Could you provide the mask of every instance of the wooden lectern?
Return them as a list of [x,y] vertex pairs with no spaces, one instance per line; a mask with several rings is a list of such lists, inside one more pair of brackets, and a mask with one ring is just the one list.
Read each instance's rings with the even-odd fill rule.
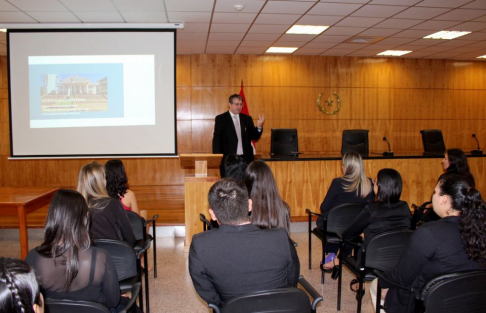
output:
[[185,251],[187,252],[192,240],[193,235],[203,231],[203,226],[199,218],[199,214],[202,213],[210,220],[209,212],[208,193],[211,186],[220,179],[216,176],[207,176],[207,168],[219,168],[223,155],[221,154],[180,154],[181,168],[195,168],[195,175],[186,175],[185,180]]

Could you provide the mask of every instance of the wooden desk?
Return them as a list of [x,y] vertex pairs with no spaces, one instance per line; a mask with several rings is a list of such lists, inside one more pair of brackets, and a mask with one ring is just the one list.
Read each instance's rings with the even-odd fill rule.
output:
[[53,195],[60,188],[43,188],[27,187],[23,188],[3,187],[0,190],[0,216],[18,216],[19,222],[20,245],[21,251],[21,259],[23,260],[26,256],[28,252],[28,236],[26,220],[27,214],[35,211],[50,203]]

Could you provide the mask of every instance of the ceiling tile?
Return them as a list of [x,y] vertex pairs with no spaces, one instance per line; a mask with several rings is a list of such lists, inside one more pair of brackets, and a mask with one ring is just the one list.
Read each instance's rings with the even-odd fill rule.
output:
[[462,31],[472,31],[472,32],[476,31],[485,30],[486,28],[486,23],[476,22],[464,22],[466,23],[459,24],[455,26],[454,27],[455,30]]
[[447,52],[443,52],[441,53],[437,53],[432,55],[428,57],[425,58],[428,58],[439,59],[452,57],[461,55],[462,53]]
[[212,12],[214,3],[214,0],[182,0],[184,1],[178,0],[164,0],[166,7],[166,11],[179,11],[202,12]]
[[298,14],[302,14],[306,12],[309,8],[313,6],[315,2],[305,2],[283,1],[271,1],[266,4],[261,13],[279,13]]
[[486,40],[486,33],[482,32],[474,32],[476,33],[472,33],[461,37],[460,36],[461,40],[465,40],[476,41]]
[[201,36],[200,35],[197,39],[193,40],[185,40],[178,38],[177,41],[177,46],[180,47],[186,47],[205,48],[206,44],[206,38],[203,39],[205,40],[201,40]]
[[354,52],[353,52],[347,55],[349,56],[353,56],[368,57],[374,56],[378,53],[377,52],[370,50],[358,50]]
[[343,17],[341,16],[333,16],[311,15],[307,15],[309,14],[302,16],[296,23],[296,24],[303,25],[318,25],[331,26],[343,19]]
[[253,24],[253,25],[250,29],[249,33],[275,33],[282,34],[287,31],[290,27],[291,26],[283,24],[281,25],[265,25]]
[[370,46],[366,44],[365,44],[345,43],[341,43],[332,48],[335,49],[349,49],[356,50],[364,48]]
[[186,22],[205,23],[209,23],[211,19],[211,13],[205,12],[167,12],[168,18],[169,18],[169,22],[173,23],[174,22]]
[[246,40],[253,41],[270,41],[272,42],[278,39],[281,35],[282,34],[262,34],[248,33],[245,37],[245,42]]
[[442,42],[444,42],[444,40],[436,39],[419,39],[414,41],[409,43],[409,44],[413,45],[424,46],[434,46],[439,44]]
[[326,2],[338,2],[342,3],[359,4],[364,4],[370,1],[368,0],[320,0],[321,3]]
[[245,47],[254,47],[267,48],[270,46],[274,43],[274,40],[268,41],[259,41],[245,40],[243,41],[242,41],[240,46]]
[[74,15],[70,12],[27,12],[28,14],[38,21],[42,23],[80,23],[81,21]]
[[209,23],[199,23],[188,22],[184,23],[184,29],[178,29],[177,31],[178,33],[183,32],[192,32],[196,33],[201,32],[207,32],[209,29]]
[[338,56],[340,56],[347,55],[347,54],[355,52],[357,50],[347,49],[331,49],[319,54],[321,55]]
[[112,1],[108,0],[85,0],[81,1],[77,0],[58,0],[61,2],[70,10],[79,12],[84,11],[90,12],[109,11],[117,11],[116,7],[114,6]]
[[237,13],[214,13],[212,21],[214,23],[236,23],[234,22],[241,23],[252,23],[257,15],[256,13],[243,13],[239,12]]
[[[240,12],[247,13],[258,13],[261,9],[265,3],[265,1],[257,0],[238,0],[237,3],[244,6],[243,10]],[[236,3],[233,1],[216,1],[215,13],[216,12],[228,12],[232,13],[237,12],[234,7]]]
[[251,24],[231,24],[233,23],[225,24],[213,23],[211,26],[211,32],[221,32],[242,33],[246,33],[248,30]]
[[362,48],[362,50],[371,50],[380,52],[388,50],[394,49],[398,46],[395,44],[381,44],[381,40],[379,43],[367,46]]
[[183,47],[177,46],[177,54],[204,54],[205,47]]
[[66,7],[62,5],[59,1],[55,0],[34,0],[36,1],[28,0],[8,0],[11,4],[23,11],[68,11]]
[[383,37],[387,37],[397,33],[401,31],[402,30],[396,29],[395,29],[375,28],[372,28],[368,29],[359,34],[359,36],[366,36]]
[[401,38],[389,37],[391,38],[386,38],[380,41],[379,40],[379,44],[385,44],[396,45],[400,45],[409,43],[414,40],[413,39],[407,38]]
[[287,41],[292,42],[308,42],[314,39],[317,35],[313,35],[295,34],[284,34],[279,40]]
[[328,49],[333,47],[337,44],[336,43],[324,42],[318,42],[312,41],[314,42],[309,43],[304,46],[304,48],[319,49]]
[[239,47],[235,54],[255,54],[259,55],[264,53],[267,49],[247,47]]
[[178,42],[187,41],[192,41],[190,40],[199,41],[203,41],[205,42],[207,36],[207,32],[206,34],[202,33],[178,33],[177,36],[177,40]]
[[424,0],[419,3],[415,6],[432,7],[452,8],[456,8],[461,6],[471,1],[472,0]]
[[164,4],[164,2],[159,0],[145,0],[141,1],[125,0],[112,0],[116,6],[120,11],[165,11]]
[[[461,47],[455,48],[449,51],[455,52],[459,52],[464,53],[473,52],[481,50],[482,49],[477,47],[471,46],[467,46],[465,47]],[[438,47],[442,49],[444,48],[442,47]]]
[[342,35],[353,36],[360,33],[368,28],[354,27],[340,27],[336,26],[328,29],[324,32],[324,34],[329,35]]
[[434,18],[434,20],[439,20],[460,21],[469,21],[480,17],[486,15],[486,10],[472,9],[456,9],[441,15]]
[[313,42],[326,42],[339,43],[344,41],[352,37],[353,36],[335,36],[321,35],[313,40]]
[[476,0],[461,7],[461,8],[466,9],[486,9],[486,1],[482,0]]
[[402,29],[406,29],[421,23],[426,20],[408,19],[400,19],[392,18],[384,21],[376,25],[375,26],[375,27],[380,28],[387,28]]
[[416,51],[412,51],[411,53],[401,56],[401,58],[420,58],[431,55],[434,53],[432,52],[426,52]]
[[37,22],[26,14],[22,12],[0,12],[0,23],[35,23]]
[[394,18],[416,19],[430,19],[445,13],[449,11],[449,9],[441,8],[432,8],[416,7],[412,7],[394,16]]
[[420,49],[420,51],[427,52],[433,52],[435,53],[449,50],[455,48],[450,47],[444,48],[445,47],[434,46],[430,46],[432,47],[427,47]]
[[430,35],[430,31],[424,30],[405,30],[401,32],[394,35],[392,36],[394,37],[409,38],[413,38],[417,39],[422,38],[428,35]]
[[437,31],[444,30],[455,26],[456,25],[461,24],[457,21],[443,21],[434,20],[430,21],[426,21],[422,23],[410,28],[413,29],[428,30],[436,32]]
[[18,9],[9,3],[3,0],[1,0],[0,3],[0,11],[19,11],[19,9]]
[[206,53],[209,54],[232,54],[235,52],[236,48],[237,47],[228,47],[225,46],[221,47],[207,47],[206,49]]
[[303,47],[301,48],[300,48],[293,53],[293,55],[317,55],[323,52],[325,50],[323,49],[319,49]]
[[82,11],[84,12],[73,12],[77,17],[79,19],[84,23],[121,23],[125,22],[119,12],[106,12],[108,11],[103,12],[99,11],[95,12],[88,12]]
[[486,48],[486,41],[482,41],[475,43],[475,46],[481,48]]
[[217,41],[218,40],[223,40],[227,41],[232,40],[240,42],[243,39],[244,33],[215,33],[211,32],[209,36],[209,40]]
[[213,41],[209,40],[207,46],[208,47],[230,47],[234,50],[240,43],[240,41],[226,40],[219,40]]
[[453,40],[448,40],[444,42],[438,44],[438,46],[449,47],[453,47],[466,46],[472,44],[470,43],[472,42],[463,40],[455,39]]
[[370,27],[375,25],[383,21],[385,19],[383,18],[375,18],[355,17],[347,17],[343,19],[343,20],[336,24],[336,26],[351,27]]
[[486,16],[483,16],[479,18],[472,20],[475,22],[486,22]]
[[121,13],[123,18],[129,23],[166,23],[168,22],[166,18],[165,12],[137,12],[130,11],[126,12],[119,12]]
[[362,4],[339,3],[324,3],[320,2],[315,5],[307,14],[316,15],[329,15],[342,16],[346,16],[352,13],[361,7],[362,7]]
[[305,45],[305,42],[294,42],[280,41],[280,40],[272,44],[272,46],[277,47],[296,47],[298,48]]
[[296,22],[301,17],[300,15],[280,14],[259,14],[255,21],[255,24],[288,24],[290,29],[290,26]]
[[408,8],[409,7],[403,6],[394,6],[374,5],[366,5],[358,10],[351,14],[351,16],[364,17],[386,17],[384,18],[390,17]]
[[374,0],[369,3],[369,4],[378,5],[404,5],[411,6],[423,0]]

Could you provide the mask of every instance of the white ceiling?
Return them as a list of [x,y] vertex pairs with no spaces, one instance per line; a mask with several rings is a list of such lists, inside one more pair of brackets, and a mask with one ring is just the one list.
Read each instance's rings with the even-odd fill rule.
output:
[[[205,0],[0,0],[0,24],[85,23],[99,23],[102,28],[104,23],[171,23],[184,22],[185,28],[177,32],[177,54],[263,54],[269,46],[299,47],[293,54],[298,55],[365,56],[373,56],[385,50],[412,50],[413,52],[402,57],[417,58],[475,60],[477,56],[486,55],[486,0]],[[294,24],[327,25],[331,27],[320,35],[289,35],[284,33]],[[441,30],[472,31],[472,33],[455,40],[427,40],[421,38]],[[345,42],[355,36],[379,37],[374,44],[361,44]],[[6,55],[6,36],[3,32],[0,36],[0,55]],[[244,9],[239,12],[235,10],[234,5],[243,5]]]

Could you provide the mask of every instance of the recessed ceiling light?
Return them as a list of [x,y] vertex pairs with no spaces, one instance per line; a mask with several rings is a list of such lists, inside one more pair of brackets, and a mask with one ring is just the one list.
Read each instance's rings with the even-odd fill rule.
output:
[[376,55],[389,56],[401,56],[413,52],[411,51],[393,50],[389,50],[382,52]]
[[424,37],[422,38],[427,39],[446,39],[448,40],[460,37],[471,33],[472,32],[464,31],[441,31]]
[[271,47],[265,52],[268,53],[291,53],[298,49],[297,47]]
[[290,34],[314,34],[316,35],[321,33],[330,27],[328,26],[307,25],[294,25],[285,33]]
[[486,55],[481,55],[483,56],[479,56],[476,58],[486,58]]

